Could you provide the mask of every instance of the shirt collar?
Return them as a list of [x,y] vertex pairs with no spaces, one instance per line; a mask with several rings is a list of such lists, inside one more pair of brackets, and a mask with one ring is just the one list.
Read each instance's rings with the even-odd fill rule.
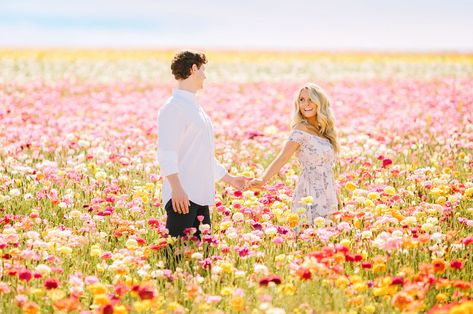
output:
[[176,89],[173,90],[173,94],[174,96],[178,96],[194,104],[197,104],[197,99],[196,94],[188,91],[176,88]]

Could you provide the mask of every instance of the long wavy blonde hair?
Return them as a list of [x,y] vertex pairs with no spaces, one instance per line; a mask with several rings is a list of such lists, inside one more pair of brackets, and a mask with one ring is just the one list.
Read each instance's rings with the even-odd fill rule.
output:
[[[339,153],[339,147],[337,135],[337,131],[335,127],[335,120],[331,108],[330,102],[324,90],[319,86],[313,83],[307,83],[297,92],[294,103],[295,105],[293,117],[291,124],[291,128],[293,128],[297,125],[302,123],[309,129],[321,136],[329,140],[333,147],[335,152]],[[307,89],[311,100],[317,107],[316,112],[317,126],[310,124],[300,111],[300,102],[299,104],[300,94],[305,89]]]

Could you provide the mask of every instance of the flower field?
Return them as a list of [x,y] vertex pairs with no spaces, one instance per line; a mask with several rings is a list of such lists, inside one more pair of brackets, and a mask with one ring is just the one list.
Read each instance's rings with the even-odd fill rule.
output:
[[335,216],[336,223],[331,227],[317,218],[312,227],[305,227],[301,212],[290,211],[292,192],[300,170],[294,158],[263,191],[238,191],[217,182],[216,206],[211,209],[212,227],[204,229],[202,242],[190,241],[180,246],[185,258],[171,268],[165,257],[174,240],[167,237],[157,157],[157,113],[174,88],[169,66],[174,51],[134,51],[0,50],[0,313],[375,313],[473,313],[473,55],[324,53],[209,52],[206,85],[198,97],[215,125],[216,157],[232,174],[256,177],[273,160],[288,135],[294,92],[307,80],[322,85],[331,97],[342,148],[335,170],[339,192],[346,205]]

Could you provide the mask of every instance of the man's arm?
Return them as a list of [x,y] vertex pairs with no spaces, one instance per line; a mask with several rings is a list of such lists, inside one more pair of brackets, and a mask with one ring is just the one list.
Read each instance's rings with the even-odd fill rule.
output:
[[166,177],[171,186],[172,192],[172,206],[174,211],[183,214],[188,213],[190,204],[188,197],[182,186],[178,176],[179,171],[178,164],[178,149],[185,126],[182,115],[178,115],[178,108],[171,106],[162,109],[159,113],[158,120],[158,161],[160,165],[160,172],[161,176]]
[[249,179],[241,176],[239,177],[233,176],[229,174],[228,173],[224,167],[214,158],[214,176],[216,180],[221,180],[226,183],[230,185],[231,185],[237,189],[242,190],[247,182],[249,181]]

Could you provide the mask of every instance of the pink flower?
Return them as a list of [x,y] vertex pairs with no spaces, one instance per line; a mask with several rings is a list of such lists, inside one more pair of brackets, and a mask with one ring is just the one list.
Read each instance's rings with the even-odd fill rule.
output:
[[471,244],[473,244],[473,236],[468,236],[463,239],[463,243],[465,246],[466,247]]

